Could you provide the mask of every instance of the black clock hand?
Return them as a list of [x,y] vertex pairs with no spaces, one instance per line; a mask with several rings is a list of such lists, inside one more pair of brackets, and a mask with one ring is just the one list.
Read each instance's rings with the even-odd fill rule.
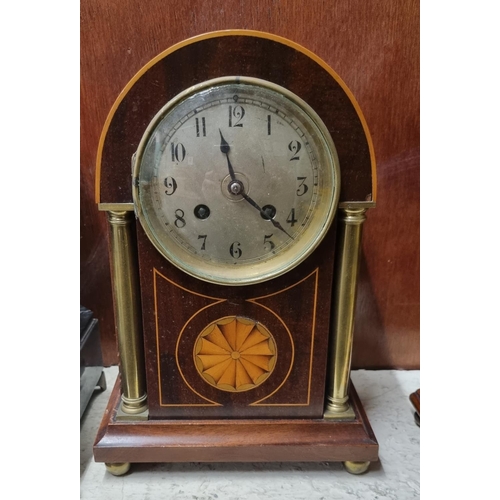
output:
[[293,239],[293,237],[282,227],[280,223],[269,217],[267,213],[264,211],[262,209],[257,203],[244,192],[240,192],[239,194],[248,202],[255,208],[259,211],[262,217],[267,220],[270,220],[274,227],[278,228],[280,230],[286,234],[289,238]]
[[263,211],[261,207],[252,199],[244,192],[244,188],[242,183],[236,179],[235,173],[229,158],[228,154],[230,150],[230,146],[224,138],[220,129],[219,130],[221,140],[220,149],[222,153],[226,155],[228,166],[229,173],[231,178],[234,189],[230,188],[230,192],[236,195],[238,194],[242,196],[248,203],[258,210],[263,218],[267,220],[270,220],[273,226],[277,228],[286,234],[289,238],[293,239],[286,230],[282,227],[280,223],[269,217],[267,213]]
[[226,155],[228,166],[229,173],[232,180],[233,181],[237,180],[236,179],[235,173],[230,161],[229,158],[228,154],[230,150],[230,146],[224,138],[220,129],[219,129],[221,140],[220,149],[222,153]]

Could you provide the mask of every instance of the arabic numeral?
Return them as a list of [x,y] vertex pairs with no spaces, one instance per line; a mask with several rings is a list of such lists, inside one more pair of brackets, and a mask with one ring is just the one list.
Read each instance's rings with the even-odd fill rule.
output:
[[264,235],[264,247],[266,251],[270,252],[270,251],[274,250],[275,246],[275,243],[271,240],[270,239],[273,235],[274,234]]
[[172,162],[181,162],[185,159],[186,155],[186,150],[183,144],[181,143],[175,144],[173,141],[171,144],[171,156]]
[[174,178],[170,176],[164,179],[164,184],[167,189],[164,193],[169,196],[173,195],[177,188],[177,184]]
[[309,189],[307,184],[305,184],[305,179],[306,181],[307,177],[297,177],[297,181],[301,182],[300,183],[296,192],[297,196],[303,196],[308,190]]
[[206,124],[205,117],[201,117],[201,128],[200,125],[200,120],[197,116],[197,118],[195,118],[196,132],[196,137],[200,137],[200,132],[203,137],[206,137]]
[[240,243],[236,241],[237,242],[233,242],[230,247],[230,253],[233,258],[238,259],[240,258],[242,254],[241,245]]
[[200,251],[201,250],[205,250],[206,248],[206,243],[207,235],[198,235],[198,240],[203,240]]
[[289,143],[288,148],[292,154],[292,156],[289,161],[297,160],[301,159],[300,158],[298,154],[301,149],[302,146],[300,142],[296,140],[294,140]]
[[182,209],[176,209],[175,212],[176,219],[174,223],[177,228],[181,228],[185,227],[186,223],[185,219],[184,218],[185,213],[184,212]]
[[292,208],[290,213],[286,221],[288,223],[293,227],[298,221],[295,217],[295,210],[296,209]]
[[242,106],[238,105],[236,106],[229,106],[229,127],[243,127],[243,123],[240,123],[243,118],[245,114],[245,110]]

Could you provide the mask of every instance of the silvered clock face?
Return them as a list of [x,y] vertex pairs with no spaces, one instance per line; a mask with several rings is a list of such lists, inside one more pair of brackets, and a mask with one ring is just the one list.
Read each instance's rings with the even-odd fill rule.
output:
[[148,127],[141,141],[134,164],[134,199],[139,219],[152,243],[169,261],[189,274],[206,281],[230,285],[241,285],[264,281],[283,274],[303,261],[317,246],[328,230],[335,214],[339,191],[339,171],[337,155],[330,134],[317,114],[303,100],[281,87],[255,78],[229,77],[209,81],[187,90],[168,103],[156,116]]

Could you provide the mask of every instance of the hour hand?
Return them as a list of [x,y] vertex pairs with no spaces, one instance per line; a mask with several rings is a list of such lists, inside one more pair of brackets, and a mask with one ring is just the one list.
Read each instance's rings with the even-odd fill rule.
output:
[[221,140],[220,149],[222,153],[226,155],[229,173],[232,180],[235,181],[236,179],[235,173],[229,158],[228,154],[230,150],[230,146],[224,138],[220,129],[219,129]]
[[219,129],[221,140],[220,149],[222,153],[227,155],[229,153],[230,147],[226,140],[224,138],[220,129]]

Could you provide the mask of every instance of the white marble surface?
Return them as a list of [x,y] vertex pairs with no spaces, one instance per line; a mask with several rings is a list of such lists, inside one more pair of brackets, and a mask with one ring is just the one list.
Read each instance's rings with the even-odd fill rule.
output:
[[369,472],[360,476],[349,475],[340,463],[296,463],[202,464],[198,463],[182,464],[134,464],[127,476],[115,477],[106,472],[104,464],[93,462],[92,445],[117,374],[117,367],[105,368],[108,387],[106,391],[94,395],[81,421],[81,439],[80,498],[87,500],[153,500],[157,499],[188,500],[293,500],[297,499],[318,500],[365,499],[382,500],[400,500],[420,498],[420,428],[415,424],[409,394],[420,387],[420,371],[353,371],[352,378],[379,443],[379,462],[371,465]]

